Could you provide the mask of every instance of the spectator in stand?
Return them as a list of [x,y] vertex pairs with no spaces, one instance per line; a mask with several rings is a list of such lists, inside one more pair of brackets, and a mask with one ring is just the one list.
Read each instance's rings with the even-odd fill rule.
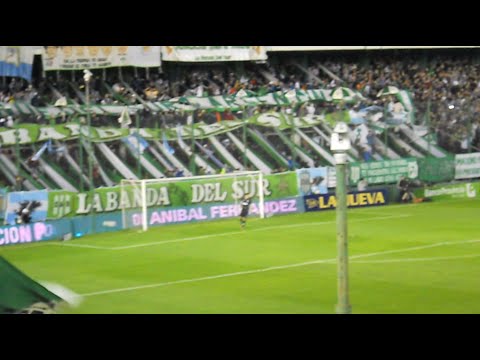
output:
[[366,179],[362,177],[357,184],[357,191],[362,192],[362,191],[366,191],[368,186],[368,183]]

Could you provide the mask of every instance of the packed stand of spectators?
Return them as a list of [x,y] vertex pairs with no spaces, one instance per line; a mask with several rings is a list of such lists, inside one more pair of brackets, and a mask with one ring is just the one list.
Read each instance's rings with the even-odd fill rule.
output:
[[[224,63],[204,65],[164,65],[164,69],[149,69],[148,79],[145,69],[123,68],[121,76],[118,69],[95,70],[90,89],[90,104],[105,105],[137,104],[141,101],[162,101],[181,96],[200,96],[233,95],[241,89],[249,90],[260,95],[271,92],[301,89],[333,88],[337,86],[343,86],[358,90],[368,99],[357,105],[357,108],[373,105],[387,105],[391,98],[377,97],[378,91],[390,85],[411,91],[416,111],[416,124],[426,125],[435,130],[439,145],[453,152],[466,152],[471,145],[476,151],[480,145],[480,64],[476,60],[475,54],[450,51],[425,53],[418,51],[398,51],[394,52],[374,52],[367,55],[363,52],[345,52],[339,53],[319,52],[296,55],[269,54],[269,61],[262,64],[244,62],[239,69],[232,64]],[[47,73],[47,79],[35,79],[31,84],[21,79],[9,78],[0,85],[0,102],[5,103],[24,101],[34,106],[53,105],[58,98],[58,92],[74,102],[83,103],[82,95],[85,90],[81,73],[62,72],[54,75]],[[141,114],[143,126],[153,126],[160,116],[161,124],[185,123],[186,116],[172,112],[154,115],[146,111]],[[333,111],[337,104],[306,104],[296,109],[278,109],[298,115],[313,114],[320,110]],[[240,115],[227,112],[219,114],[205,112],[197,114],[199,118],[208,123],[223,119],[232,119]],[[106,125],[112,118],[97,116],[94,120],[97,125]],[[309,73],[303,72],[297,64],[302,64]],[[256,109],[248,109],[250,115]]]

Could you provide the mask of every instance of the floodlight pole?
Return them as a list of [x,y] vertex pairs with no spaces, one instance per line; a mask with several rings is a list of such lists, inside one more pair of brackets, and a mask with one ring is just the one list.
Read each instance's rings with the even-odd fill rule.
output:
[[[336,306],[336,314],[351,314],[352,310],[349,300],[348,261],[348,248],[347,225],[347,197],[346,180],[347,152],[350,146],[346,131],[341,129],[340,125],[347,125],[341,122],[335,129],[332,135],[331,148],[334,153],[334,157],[336,165],[336,198],[337,202],[336,209],[337,241],[337,290],[338,302]],[[347,146],[343,145],[348,142]]]
[[243,162],[244,170],[247,170],[247,135],[246,120],[247,122],[246,113],[246,108],[247,107],[243,106],[242,110],[242,121],[243,119],[242,128],[242,139],[244,148],[243,151]]
[[194,109],[191,113],[191,122],[190,126],[191,138],[191,150],[192,152],[190,160],[190,171],[193,177],[196,175],[196,171],[195,152],[195,140],[194,129],[195,131],[194,123],[195,115],[195,111]]
[[92,74],[89,70],[85,69],[84,72],[85,89],[86,95],[87,114],[88,136],[88,159],[87,159],[89,179],[90,190],[91,206],[90,210],[92,213],[92,232],[95,233],[95,210],[94,206],[95,200],[94,198],[95,194],[95,187],[93,179],[93,164],[92,164],[94,152],[92,145],[91,121],[90,106],[90,95],[89,86]]

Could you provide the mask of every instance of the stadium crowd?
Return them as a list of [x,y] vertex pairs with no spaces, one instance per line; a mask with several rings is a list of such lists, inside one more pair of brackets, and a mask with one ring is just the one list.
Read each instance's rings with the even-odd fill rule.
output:
[[[375,53],[371,56],[355,53],[340,54],[310,53],[305,62],[298,56],[272,58],[264,64],[246,63],[239,72],[229,64],[205,65],[193,65],[172,70],[151,69],[147,77],[144,71],[133,72],[132,68],[124,68],[121,73],[115,69],[110,69],[102,74],[102,70],[96,70],[94,80],[91,85],[90,98],[93,104],[107,104],[138,103],[140,98],[147,101],[160,101],[182,96],[198,96],[233,95],[243,88],[261,95],[271,92],[293,89],[313,89],[343,86],[358,90],[365,96],[366,100],[358,103],[357,108],[373,105],[385,105],[390,99],[386,97],[377,97],[378,92],[388,85],[411,91],[416,113],[416,124],[429,126],[435,132],[439,146],[456,153],[467,152],[470,144],[475,149],[480,147],[480,64],[472,54],[443,53],[428,59],[419,52],[399,53],[392,54]],[[80,104],[83,100],[84,84],[80,74],[60,73],[34,79],[31,84],[22,79],[9,78],[0,85],[0,103],[23,101],[35,106],[53,105],[61,94]],[[314,113],[322,108],[335,105],[318,103],[313,106],[306,105],[297,109],[286,109],[293,112]],[[183,121],[178,114],[172,112],[159,115],[164,123]],[[198,118],[208,123],[218,120],[219,115],[201,111]],[[145,126],[151,125],[157,119],[146,111],[142,117]],[[105,125],[112,120],[99,116],[94,119],[98,125]],[[224,119],[233,119],[236,114],[227,111],[219,116]],[[6,119],[0,119],[0,126],[7,126]],[[124,83],[128,84],[134,92],[127,88]],[[265,109],[250,109],[251,112]],[[42,121],[38,118],[30,120]]]

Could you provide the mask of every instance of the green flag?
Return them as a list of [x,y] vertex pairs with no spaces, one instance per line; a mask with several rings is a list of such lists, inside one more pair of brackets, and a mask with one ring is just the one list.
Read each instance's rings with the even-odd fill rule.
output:
[[0,256],[0,314],[25,312],[32,313],[53,313],[55,305],[64,299],[54,294],[19,270],[5,259]]

